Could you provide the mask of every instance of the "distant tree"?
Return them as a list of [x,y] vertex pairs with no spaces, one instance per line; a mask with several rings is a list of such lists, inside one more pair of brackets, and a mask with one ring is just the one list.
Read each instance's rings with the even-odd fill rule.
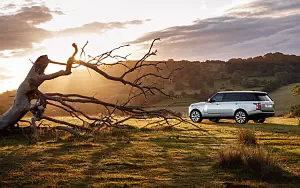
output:
[[195,89],[201,89],[199,88],[203,87],[204,83],[201,77],[197,76],[193,76],[195,77],[190,77],[189,82],[189,84],[190,88]]
[[279,88],[281,85],[279,81],[275,80],[276,81],[272,81],[263,87],[262,91],[269,92],[271,92]]
[[199,95],[197,92],[194,92],[193,97],[194,99],[198,99]]
[[212,87],[214,87],[214,79],[213,79],[209,77],[209,78],[206,79],[206,82],[207,86]]
[[276,65],[275,65],[273,69],[274,74],[283,70],[282,69],[280,66]]
[[232,76],[230,82],[235,85],[240,85],[241,82],[243,78],[241,74],[239,72],[235,71]]
[[175,96],[175,92],[172,90],[170,90],[168,94],[168,95],[172,96]]
[[220,72],[219,75],[220,79],[222,79],[226,78],[226,74],[224,72]]
[[253,81],[253,85],[256,86],[258,86],[260,84],[258,79],[256,78],[255,78],[251,81]]
[[175,89],[176,91],[181,90],[185,89],[184,88],[184,86],[182,82],[180,81],[176,81],[175,85]]
[[187,97],[187,93],[184,91],[182,91],[180,95],[182,97]]
[[285,71],[286,72],[277,72],[275,75],[276,79],[283,85],[284,85],[288,84],[290,80],[289,79],[289,73]]
[[242,79],[241,86],[246,88],[250,88],[255,86],[254,83],[254,81],[250,80],[249,79],[245,77],[245,78]]
[[166,61],[172,62],[175,60],[173,59],[169,59]]
[[202,99],[206,99],[209,98],[209,93],[210,95],[208,88],[204,87],[200,90],[200,95]]

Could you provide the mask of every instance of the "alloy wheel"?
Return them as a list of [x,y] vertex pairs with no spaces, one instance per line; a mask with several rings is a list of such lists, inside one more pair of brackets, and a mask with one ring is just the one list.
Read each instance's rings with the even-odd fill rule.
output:
[[235,115],[235,120],[237,123],[242,124],[246,123],[248,121],[247,114],[243,111],[238,111]]
[[198,110],[193,110],[191,113],[190,117],[193,122],[201,122],[202,119],[201,114]]

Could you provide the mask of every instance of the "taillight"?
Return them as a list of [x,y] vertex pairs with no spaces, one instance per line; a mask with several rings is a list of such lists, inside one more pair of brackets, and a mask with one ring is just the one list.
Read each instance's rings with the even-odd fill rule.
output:
[[257,103],[257,108],[255,109],[260,110],[261,110],[261,103]]

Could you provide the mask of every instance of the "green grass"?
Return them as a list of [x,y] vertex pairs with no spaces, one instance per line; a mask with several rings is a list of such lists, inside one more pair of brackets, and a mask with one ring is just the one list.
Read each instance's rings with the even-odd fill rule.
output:
[[300,104],[300,98],[298,98],[294,97],[291,91],[291,88],[298,84],[289,84],[291,85],[284,86],[276,90],[270,94],[275,103],[276,113],[278,115],[280,115],[288,113],[289,110],[291,105]]
[[[139,129],[150,121],[132,121],[127,124],[135,126],[121,130],[114,130],[109,134],[104,134],[94,139],[73,139],[69,142],[66,135],[60,142],[54,137],[43,138],[36,145],[29,145],[26,137],[12,138],[0,138],[0,187],[122,187],[126,186],[133,187],[225,187],[225,185],[234,185],[256,187],[300,187],[300,170],[299,166],[300,156],[300,128],[296,119],[278,118],[272,118],[267,120],[265,124],[252,124],[238,125],[229,120],[216,124],[205,120],[199,125],[205,132],[187,123],[166,131],[154,126],[146,129]],[[284,171],[286,179],[276,179],[269,181],[263,181],[240,173],[236,170],[226,170],[214,168],[220,150],[225,146],[231,144],[238,144],[237,134],[240,128],[254,130],[259,144],[266,150],[271,152],[276,156]]]

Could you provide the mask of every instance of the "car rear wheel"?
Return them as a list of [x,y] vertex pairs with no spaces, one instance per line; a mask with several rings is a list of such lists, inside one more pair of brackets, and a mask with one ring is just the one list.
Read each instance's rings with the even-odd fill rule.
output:
[[253,121],[256,123],[264,123],[265,119],[266,118],[261,118],[259,119],[254,119]]
[[215,119],[208,119],[211,121],[217,123],[221,120],[217,118],[213,118]]
[[236,122],[236,123],[240,124],[244,124],[248,122],[248,117],[245,111],[241,110],[240,110],[236,112],[234,117]]
[[191,120],[196,123],[198,123],[202,121],[202,116],[199,110],[192,110],[191,114],[190,115]]

